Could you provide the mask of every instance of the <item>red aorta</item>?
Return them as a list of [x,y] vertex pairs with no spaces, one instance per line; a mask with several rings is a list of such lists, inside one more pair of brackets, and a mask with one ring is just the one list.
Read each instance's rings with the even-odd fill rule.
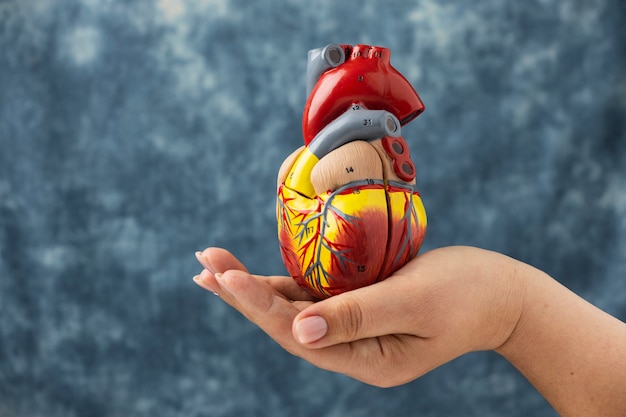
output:
[[386,110],[394,114],[403,125],[412,120],[424,111],[424,105],[419,96],[408,81],[390,64],[390,50],[382,47],[359,45],[353,47],[349,45],[342,45],[346,55],[346,61],[337,67],[323,73],[309,96],[305,106],[303,117],[303,135],[305,144],[308,145],[318,132],[354,104],[358,104],[368,109],[375,110]]

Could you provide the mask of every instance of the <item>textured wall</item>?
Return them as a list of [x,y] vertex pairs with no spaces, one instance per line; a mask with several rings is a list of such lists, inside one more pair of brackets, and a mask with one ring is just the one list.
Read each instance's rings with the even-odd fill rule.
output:
[[606,311],[626,320],[626,6],[622,0],[538,0],[523,2],[434,0],[368,2],[352,0],[314,2],[221,0],[102,1],[0,0],[0,417],[147,416],[555,416],[554,411],[510,365],[493,353],[469,354],[403,387],[381,390],[315,368],[291,356],[234,311],[193,284],[191,277],[200,270],[192,252],[210,245],[226,246],[257,273],[282,273],[274,221],[274,179],[281,160],[300,144],[306,50],[332,42],[377,44],[391,48],[393,64],[415,85],[428,109],[403,131],[411,146],[430,223],[424,249],[453,244],[469,244],[497,250],[540,267]]

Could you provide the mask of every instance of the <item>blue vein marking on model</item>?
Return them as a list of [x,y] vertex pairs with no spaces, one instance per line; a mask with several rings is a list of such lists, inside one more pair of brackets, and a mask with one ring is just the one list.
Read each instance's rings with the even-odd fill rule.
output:
[[301,228],[297,235],[295,236],[299,238],[298,244],[300,245],[301,244],[303,239],[309,235],[308,228],[309,223],[313,221],[318,219],[322,214],[321,212],[312,216],[303,222],[297,223],[296,226]]
[[408,244],[411,250],[412,248],[412,243],[411,228],[413,217],[415,217],[416,224],[420,222],[418,218],[413,196],[416,191],[416,185],[395,181],[388,181],[388,185],[406,189],[408,192],[409,204],[399,224],[395,225],[396,228],[403,227],[405,221],[407,221],[407,229],[406,237],[403,239],[401,247],[396,256],[393,262],[394,268],[395,268]]
[[[325,248],[338,258],[342,268],[345,270],[346,262],[355,262],[343,255],[352,251],[348,249],[339,251],[334,249],[328,245],[324,243],[323,239],[327,225],[327,218],[330,210],[350,224],[354,224],[359,217],[346,214],[331,205],[336,196],[347,190],[372,185],[386,186],[384,180],[380,179],[365,179],[350,182],[339,188],[332,193],[327,200],[321,213],[322,219],[320,234],[321,239],[316,252],[316,261],[305,273],[305,278],[316,277],[315,284],[321,289],[321,274],[329,283],[335,279],[324,267],[319,260],[320,258],[322,249]],[[317,274],[313,275],[315,271]]]

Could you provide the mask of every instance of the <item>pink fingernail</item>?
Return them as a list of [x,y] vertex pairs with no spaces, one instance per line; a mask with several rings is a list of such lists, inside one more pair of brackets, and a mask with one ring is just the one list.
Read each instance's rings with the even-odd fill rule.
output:
[[205,257],[202,252],[198,251],[194,253],[199,263],[210,272],[214,274],[216,273],[216,272],[212,266]]
[[328,325],[325,319],[319,316],[310,316],[312,317],[307,317],[299,321],[296,325],[296,334],[299,342],[303,344],[311,343],[319,340],[328,332]]
[[198,285],[205,289],[214,293],[215,293],[215,289],[210,286],[207,281],[208,276],[209,272],[205,269],[200,274],[193,277],[194,282]]
[[214,274],[216,280],[220,286],[220,288],[224,291],[229,294],[232,294],[230,290],[229,285],[227,281],[223,279],[222,275],[224,275],[221,273]]

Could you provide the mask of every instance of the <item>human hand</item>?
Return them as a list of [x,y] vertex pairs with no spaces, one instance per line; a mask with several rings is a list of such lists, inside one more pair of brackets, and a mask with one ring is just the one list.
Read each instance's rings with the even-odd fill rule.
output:
[[215,293],[262,329],[285,349],[321,368],[342,373],[369,384],[386,387],[405,383],[469,351],[495,349],[506,342],[520,317],[523,297],[523,287],[517,278],[516,270],[528,266],[496,253],[470,247],[450,247],[431,251],[417,257],[384,281],[317,302],[288,276],[252,276],[235,257],[223,249],[210,248],[196,255],[206,270],[194,278],[199,285]]

